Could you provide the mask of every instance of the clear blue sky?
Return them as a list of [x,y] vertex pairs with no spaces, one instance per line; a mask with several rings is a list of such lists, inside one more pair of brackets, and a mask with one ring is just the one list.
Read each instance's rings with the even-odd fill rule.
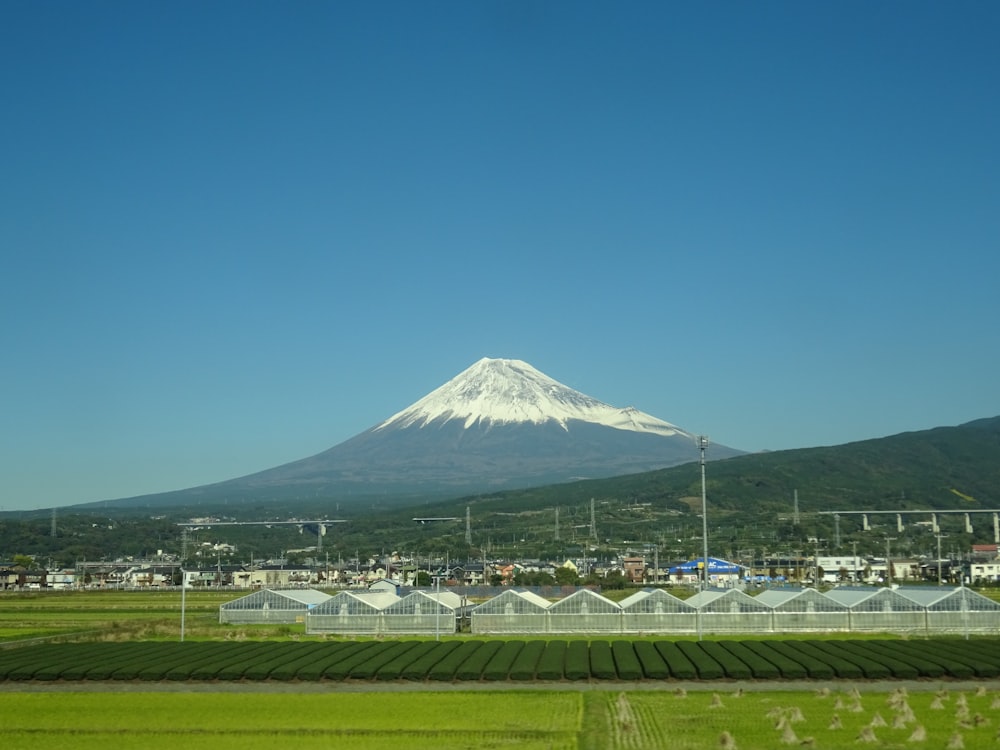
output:
[[0,509],[47,507],[169,490],[232,478],[319,452],[363,431],[420,398],[483,356],[521,358],[563,383],[616,406],[632,406],[734,447],[751,450],[829,445],[1000,415],[1000,4],[993,2],[335,2],[52,2],[0,4],[0,254]]

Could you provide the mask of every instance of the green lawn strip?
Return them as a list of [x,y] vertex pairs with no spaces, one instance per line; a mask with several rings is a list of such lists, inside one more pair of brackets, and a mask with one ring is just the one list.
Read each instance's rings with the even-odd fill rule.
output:
[[458,647],[450,652],[431,667],[427,674],[427,679],[438,681],[449,681],[455,679],[455,673],[470,655],[483,646],[486,641],[475,639],[462,642]]
[[718,641],[703,641],[700,645],[707,654],[723,668],[726,677],[732,679],[747,680],[754,677],[753,670],[735,654]]
[[964,664],[973,669],[977,677],[991,678],[1000,675],[1000,668],[984,644],[980,642],[951,640],[947,639],[937,639],[933,641],[935,650],[941,654],[947,655],[960,663]]
[[767,641],[746,640],[738,642],[746,649],[772,665],[778,670],[779,676],[788,679],[804,679],[809,676],[808,670],[801,663],[771,647],[771,642]]
[[648,679],[661,680],[669,679],[670,671],[666,662],[653,643],[649,641],[640,640],[634,642],[634,651],[643,671],[643,675]]
[[489,681],[502,681],[507,679],[514,662],[525,646],[525,642],[521,640],[504,641],[501,647],[486,664],[482,672],[483,679]]
[[624,680],[634,681],[643,679],[644,675],[643,669],[635,649],[633,640],[618,639],[611,642],[611,648],[616,671],[619,679]]
[[377,648],[367,651],[368,657],[352,667],[346,676],[347,679],[358,680],[373,680],[376,674],[382,667],[391,662],[397,657],[406,653],[415,645],[416,641],[402,640],[398,641],[379,643]]
[[837,676],[844,679],[887,679],[890,675],[890,670],[877,663],[872,663],[868,660],[848,652],[843,647],[844,641],[831,642],[820,639],[813,639],[799,642],[794,645],[803,650],[812,649],[814,654],[821,659],[825,658],[834,670]]
[[594,640],[589,643],[589,655],[590,665],[589,676],[595,679],[604,680],[614,680],[618,678],[617,671],[610,642],[603,640]]
[[425,680],[434,666],[440,662],[449,654],[460,647],[461,641],[446,641],[444,642],[428,642],[431,647],[402,670],[400,676],[403,680],[418,681]]
[[968,667],[938,655],[919,644],[906,641],[888,640],[883,643],[883,648],[917,667],[923,677],[936,678],[947,676],[967,679],[974,676],[974,670]]
[[725,676],[725,670],[711,655],[702,648],[702,642],[686,641],[680,641],[676,644],[694,666],[700,679],[709,680],[720,679]]
[[882,665],[890,671],[892,677],[899,679],[916,679],[921,676],[920,671],[912,662],[901,659],[893,651],[885,649],[884,644],[888,641],[847,641],[842,643],[844,650],[857,654],[863,658],[867,658]]
[[538,680],[560,680],[565,677],[566,659],[569,644],[566,640],[556,639],[545,643],[545,648],[539,658],[536,671]]
[[582,640],[570,640],[567,646],[564,670],[564,675],[566,679],[575,681],[588,679],[591,675],[590,650],[588,641]]
[[754,679],[769,680],[781,678],[780,670],[773,664],[763,657],[753,651],[741,642],[737,641],[719,641],[718,645],[728,651],[746,665]]
[[502,647],[504,641],[486,641],[480,648],[473,652],[460,664],[455,673],[455,679],[464,681],[475,681],[481,679],[484,670],[488,662]]
[[816,679],[830,679],[836,676],[834,668],[823,658],[819,658],[811,651],[806,651],[798,647],[801,641],[786,642],[782,641],[765,641],[766,646],[782,656],[802,666],[806,671],[809,678]]
[[295,674],[296,679],[307,681],[316,681],[321,679],[326,669],[340,658],[342,653],[353,647],[353,642],[335,642],[328,644],[323,644],[328,647],[317,655],[313,661],[299,668]]
[[350,643],[346,649],[337,652],[337,658],[324,669],[322,675],[324,679],[337,681],[345,679],[353,669],[379,653],[389,644],[382,642],[367,641]]
[[534,679],[540,658],[546,647],[545,641],[527,641],[514,660],[509,670],[509,676],[511,680],[520,681],[530,681]]
[[695,680],[698,676],[696,667],[680,647],[676,641],[657,641],[653,643],[657,650],[663,658],[673,677],[680,680]]

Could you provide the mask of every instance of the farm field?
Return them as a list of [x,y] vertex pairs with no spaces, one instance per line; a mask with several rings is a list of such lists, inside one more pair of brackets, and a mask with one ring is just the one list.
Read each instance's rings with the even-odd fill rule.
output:
[[348,641],[153,641],[44,643],[0,650],[0,681],[15,682],[241,682],[484,682],[505,683],[617,681],[812,680],[942,680],[997,679],[1000,675],[1000,639],[854,640],[780,640],[680,641],[661,639],[486,640],[471,638],[439,642],[415,639]]
[[[124,639],[136,637],[176,637],[180,630],[181,592],[71,591],[67,592],[7,593],[0,595],[0,643],[27,638],[100,633],[103,637]],[[219,631],[218,612],[219,605],[236,597],[233,592],[188,591],[185,602],[186,616],[193,634],[205,634]]]
[[55,701],[51,693],[5,693],[0,706],[0,732],[5,750],[57,750],[70,746],[84,750],[127,745],[162,750],[182,745],[189,750],[294,747],[366,750],[402,745],[411,750],[450,750],[454,748],[515,748],[563,750],[614,750],[736,748],[743,750],[770,750],[784,745],[842,750],[867,746],[883,748],[995,748],[1000,720],[1000,697],[983,687],[963,691],[944,687],[907,691],[901,687],[873,692],[848,688],[758,692],[721,686],[717,691],[652,690],[370,693],[330,694],[134,693],[62,692]]

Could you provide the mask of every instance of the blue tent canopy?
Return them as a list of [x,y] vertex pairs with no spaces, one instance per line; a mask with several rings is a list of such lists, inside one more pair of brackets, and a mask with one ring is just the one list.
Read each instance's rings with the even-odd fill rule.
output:
[[[738,564],[709,556],[708,561],[708,571],[710,575],[729,574],[737,574],[741,572],[742,568]],[[705,558],[697,558],[670,568],[670,574],[691,574],[700,572],[702,569],[701,564]]]

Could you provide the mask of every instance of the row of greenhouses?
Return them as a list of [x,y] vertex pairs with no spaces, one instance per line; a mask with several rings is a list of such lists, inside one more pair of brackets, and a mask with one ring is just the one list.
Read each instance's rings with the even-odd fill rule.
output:
[[310,590],[263,590],[221,606],[220,621],[231,623],[302,622],[309,634],[425,634],[454,632],[466,617],[473,634],[691,634],[827,632],[964,633],[1000,633],[1000,603],[967,588],[837,588],[824,592],[813,589],[768,589],[753,597],[738,589],[705,590],[683,600],[661,589],[641,590],[617,602],[584,588],[553,602],[529,591],[510,589],[473,607],[455,593],[418,590],[401,597],[390,592],[342,592],[332,595]]
[[386,635],[455,633],[460,617],[467,615],[468,607],[463,598],[452,592],[415,591],[403,597],[389,591],[343,591],[333,595],[311,589],[274,590],[265,589],[224,604],[220,608],[220,622],[234,624],[304,623],[308,634],[369,634]]

